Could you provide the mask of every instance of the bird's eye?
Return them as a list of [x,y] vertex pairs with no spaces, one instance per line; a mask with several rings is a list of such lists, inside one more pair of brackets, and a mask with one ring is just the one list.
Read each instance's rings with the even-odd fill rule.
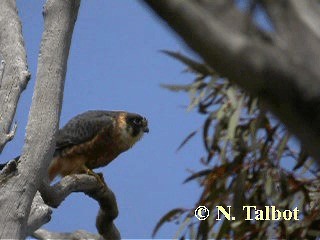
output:
[[139,118],[135,118],[133,121],[134,124],[136,125],[140,125],[141,123],[141,119]]

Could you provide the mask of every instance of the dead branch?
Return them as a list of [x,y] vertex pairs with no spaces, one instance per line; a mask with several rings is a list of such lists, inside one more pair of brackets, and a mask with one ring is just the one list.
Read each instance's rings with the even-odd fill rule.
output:
[[39,192],[37,192],[34,199],[32,203],[31,209],[27,225],[28,233],[26,234],[30,235],[31,234],[38,229],[43,225],[49,222],[51,219],[52,210],[49,206],[45,204]]
[[[18,168],[15,174],[0,185],[1,190],[0,201],[0,209],[1,213],[0,218],[0,238],[22,239],[26,237],[28,233],[27,224],[33,200],[36,193],[44,177],[47,173],[47,169],[53,153],[55,144],[55,134],[58,128],[67,63],[73,30],[81,0],[72,0],[68,1],[60,0],[48,0],[44,8],[44,17],[45,23],[38,63],[36,82],[26,133],[26,138],[23,153],[19,160]],[[0,10],[6,1],[10,8],[15,7],[12,11],[16,11],[14,0],[1,1]],[[17,74],[26,75],[25,69],[19,68],[15,69]],[[21,53],[10,52],[9,56],[21,56]],[[13,107],[5,101],[6,108]],[[16,41],[12,44],[17,48]],[[16,84],[20,89],[22,84]],[[12,17],[16,19],[16,13]],[[5,17],[11,19],[11,15]],[[5,66],[10,66],[7,62]],[[16,83],[14,81],[9,84]],[[3,82],[2,89],[5,83]]]
[[26,53],[23,40],[20,20],[17,12],[15,0],[4,0],[0,2],[0,53],[1,57],[0,78],[0,154],[6,144],[6,143],[13,138],[14,132],[10,130],[12,124],[20,94],[25,88],[30,78],[30,73],[28,72],[27,65]]
[[51,232],[47,230],[43,229],[38,229],[40,230],[35,231],[33,235],[32,236],[37,239],[43,240],[52,239],[93,239],[97,240],[102,239],[101,236],[94,234],[88,232],[83,230],[78,230],[74,232],[70,233],[61,233]]
[[[90,197],[94,199],[99,203],[100,207],[96,222],[96,226],[99,233],[104,239],[120,239],[120,234],[119,232],[113,223],[113,221],[118,215],[118,209],[117,204],[114,193],[105,185],[104,186],[100,184],[95,177],[88,175],[82,174],[73,175],[67,176],[61,179],[61,181],[50,187],[48,184],[43,184],[40,190],[42,196],[46,204],[55,208],[59,206],[64,200],[68,196],[73,192],[83,192]],[[69,234],[75,234],[73,233],[66,233]],[[78,230],[76,234],[79,234]]]

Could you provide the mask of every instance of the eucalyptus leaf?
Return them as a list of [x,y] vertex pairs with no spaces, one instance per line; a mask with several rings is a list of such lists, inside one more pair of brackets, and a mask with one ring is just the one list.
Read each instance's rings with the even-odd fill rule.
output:
[[277,156],[275,160],[278,161],[279,161],[282,156],[285,149],[289,140],[291,135],[290,133],[286,133],[282,138],[278,146],[277,152]]
[[178,217],[182,215],[182,214],[186,212],[186,209],[180,208],[177,208],[173,209],[163,216],[156,225],[153,231],[152,236],[153,237],[155,236],[161,226],[166,222],[171,222],[174,217]]
[[196,135],[197,131],[197,130],[193,131],[183,140],[183,141],[179,146],[176,151],[178,151],[192,138]]
[[192,70],[196,72],[200,73],[204,75],[210,75],[214,74],[214,71],[208,66],[206,64],[200,63],[190,58],[185,56],[178,52],[175,52],[166,50],[162,50],[160,51],[178,60],[186,65]]
[[237,97],[237,91],[234,89],[236,88],[230,87],[227,90],[226,95],[227,93],[228,100],[229,100],[231,104],[234,109],[236,108],[238,104]]
[[229,119],[228,130],[227,135],[227,139],[229,140],[233,140],[235,135],[236,128],[238,125],[242,108],[243,97],[240,97],[239,101],[236,104],[236,109],[233,113]]

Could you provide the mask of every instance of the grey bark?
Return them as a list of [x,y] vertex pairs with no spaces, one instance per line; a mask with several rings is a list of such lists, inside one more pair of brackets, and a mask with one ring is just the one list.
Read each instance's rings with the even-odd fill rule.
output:
[[47,223],[51,220],[52,209],[46,204],[44,202],[39,192],[37,192],[33,200],[27,224],[27,231],[28,229],[27,235],[31,235],[33,233],[43,225]]
[[320,68],[318,67],[320,56],[319,26],[320,12],[319,2],[315,0],[306,1],[294,0],[270,1],[260,1],[267,11],[276,30],[275,32],[263,32],[257,28],[250,17],[235,8],[232,1],[224,1],[220,0],[212,1],[201,0],[197,1],[189,0],[184,1],[176,0],[143,0],[185,41],[188,46],[196,52],[215,70],[221,75],[229,79],[240,86],[253,96],[258,96],[266,105],[300,140],[309,153],[320,163]]
[[6,143],[12,139],[15,133],[15,128],[11,131],[10,129],[12,124],[20,94],[25,88],[28,82],[30,75],[27,69],[27,62],[22,33],[21,24],[17,12],[15,0],[2,0],[0,3],[0,58],[1,62],[0,69],[0,154],[6,144]]
[[51,232],[47,230],[43,229],[39,229],[32,235],[37,239],[45,240],[52,239],[88,239],[92,240],[92,239],[96,240],[100,240],[102,239],[100,235],[90,233],[84,230],[78,230],[74,232],[70,233],[61,233]]
[[[43,184],[40,189],[41,194],[46,204],[52,207],[57,207],[61,204],[63,200],[73,192],[83,192],[90,197],[96,200],[100,204],[100,209],[96,221],[96,226],[100,235],[94,235],[96,239],[120,239],[120,234],[113,221],[118,215],[118,209],[116,199],[114,193],[109,189],[107,185],[101,186],[95,177],[88,175],[78,174],[80,175],[72,175],[64,177],[61,181],[53,186]],[[40,231],[36,231],[33,236],[40,239],[47,238],[51,238],[54,236],[58,236],[61,234],[59,238],[67,235],[74,236],[81,236],[81,233],[84,233],[82,229],[74,233],[53,233],[41,229]],[[82,236],[82,238],[87,238],[87,233]]]
[[[11,177],[1,182],[0,189],[1,192],[0,197],[0,239],[7,238],[21,239],[26,237],[28,233],[27,224],[33,200],[38,189],[46,175],[47,168],[53,154],[55,142],[55,135],[58,128],[67,63],[72,34],[80,3],[80,0],[72,0],[68,1],[60,0],[48,0],[44,8],[44,16],[45,24],[38,61],[38,66],[35,89],[34,93],[26,131],[26,137],[22,155],[16,171]],[[21,70],[18,74],[22,74],[25,69],[16,69],[16,71]],[[11,4],[14,1],[5,1]],[[15,56],[11,51],[10,55]]]

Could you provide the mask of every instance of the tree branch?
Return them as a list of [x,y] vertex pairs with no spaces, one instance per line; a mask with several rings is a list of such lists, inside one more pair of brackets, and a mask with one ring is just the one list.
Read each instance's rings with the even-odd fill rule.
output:
[[[195,1],[165,0],[143,0],[147,4],[175,30],[191,48],[195,51],[215,70],[223,76],[238,84],[249,93],[260,98],[272,112],[282,120],[292,132],[296,134],[306,148],[314,158],[320,161],[320,128],[318,123],[320,119],[320,69],[306,63],[304,55],[291,55],[290,52],[270,42],[252,37],[242,30],[230,29],[229,25],[221,20],[212,16],[208,11]],[[317,51],[311,58],[319,59]],[[301,48],[309,48],[305,43]],[[310,35],[303,35],[304,39]]]
[[1,54],[0,55],[0,90],[1,88],[2,83],[4,72],[5,66],[5,62]]
[[49,222],[51,219],[52,210],[49,206],[45,204],[39,192],[37,192],[34,199],[32,203],[31,209],[27,225],[28,233],[26,234],[30,235],[36,230],[40,228],[43,225]]
[[[39,57],[35,88],[26,133],[26,138],[22,156],[20,157],[17,172],[0,185],[1,190],[0,201],[0,238],[23,239],[28,235],[27,224],[32,204],[35,194],[47,173],[48,166],[53,154],[55,143],[55,135],[58,128],[67,63],[72,34],[80,3],[80,0],[72,0],[68,1],[60,0],[48,0],[44,8],[44,16],[45,24]],[[11,6],[13,1],[1,1],[0,9],[2,10],[2,6],[3,2],[10,2]],[[23,75],[24,72],[19,68],[15,71]],[[13,52],[10,52],[9,56],[15,56]]]
[[97,189],[95,189],[85,192],[88,196],[94,199],[99,202],[100,208],[96,221],[96,226],[99,233],[105,239],[121,239],[120,234],[120,233],[114,224],[113,221],[118,215],[118,210],[115,195],[106,187],[104,187],[101,192]]
[[304,2],[298,0],[276,1],[269,1],[263,0],[262,3],[271,19],[277,31],[277,46],[288,53],[285,54],[304,63],[302,64],[312,69],[318,69],[318,60],[320,57],[319,40],[320,42],[320,9],[319,4],[312,0]]
[[233,0],[217,0],[213,1],[209,0],[198,0],[197,3],[211,15],[211,17],[216,19],[228,26],[229,31],[240,31],[248,35],[252,38],[261,38],[267,41],[272,41],[272,36],[268,33],[264,32],[258,28],[256,24],[252,20],[252,15],[240,10],[235,4]]
[[37,239],[45,240],[50,239],[98,239],[102,239],[102,237],[98,235],[90,233],[86,231],[82,230],[78,230],[72,233],[61,233],[51,232],[44,229],[40,229],[36,231],[35,231],[32,236]]
[[10,133],[10,129],[15,113],[18,101],[21,93],[25,88],[30,78],[30,74],[27,69],[26,51],[25,51],[20,20],[17,12],[15,0],[2,0],[0,3],[0,53],[1,57],[0,76],[0,154],[6,144],[6,143],[12,139],[14,132]]
[[[118,215],[118,209],[116,200],[115,196],[111,190],[106,185],[102,186],[95,177],[88,175],[82,174],[73,175],[67,176],[61,179],[61,181],[52,186],[50,186],[47,184],[42,185],[40,191],[43,198],[46,204],[53,207],[58,207],[62,202],[65,198],[73,192],[83,192],[90,197],[94,199],[99,203],[100,207],[96,222],[96,226],[99,233],[104,239],[120,239],[120,234],[119,232],[113,223],[113,221]],[[78,232],[75,234],[79,234]]]
[[299,17],[306,27],[310,29],[317,37],[318,38],[320,38],[320,8],[319,1],[315,0],[305,1],[307,2],[302,2],[298,0],[292,0],[292,4],[297,13]]
[[[57,208],[71,193],[76,192],[83,192],[85,193],[89,191],[100,190],[104,188],[97,183],[97,179],[93,176],[84,174],[74,174],[72,175],[68,175],[64,177],[57,183],[51,186],[46,182],[43,183],[39,189],[42,197],[45,203],[52,207]],[[108,192],[112,195],[110,190],[105,186]]]

